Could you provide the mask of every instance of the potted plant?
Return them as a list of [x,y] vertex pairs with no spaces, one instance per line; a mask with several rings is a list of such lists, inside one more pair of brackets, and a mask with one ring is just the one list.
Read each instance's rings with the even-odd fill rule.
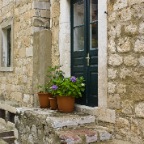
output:
[[53,103],[57,101],[54,99],[56,99],[53,95],[52,97],[51,90],[52,90],[51,87],[53,84],[53,79],[57,79],[58,78],[63,77],[64,72],[60,70],[60,67],[62,66],[55,66],[53,67],[49,66],[47,70],[46,75],[47,79],[46,84],[40,85],[38,85],[39,91],[38,95],[39,97],[40,107],[42,108],[46,107],[50,107],[52,109],[56,109],[56,104]]
[[51,95],[52,94],[48,93],[48,85],[46,84],[42,84],[44,85],[38,85],[39,92],[38,93],[39,100],[40,108],[49,108],[50,107],[49,98]]
[[58,110],[62,112],[72,112],[74,111],[75,99],[76,98],[82,97],[82,93],[85,89],[84,78],[82,77],[77,77],[77,78],[74,76],[70,76],[72,77],[65,78],[60,77],[56,79],[53,80],[53,86],[50,88],[52,89],[51,92],[53,95],[57,96],[57,98]]

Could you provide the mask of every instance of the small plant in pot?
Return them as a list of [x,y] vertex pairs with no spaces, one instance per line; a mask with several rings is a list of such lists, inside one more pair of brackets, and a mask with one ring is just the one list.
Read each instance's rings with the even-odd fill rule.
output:
[[46,73],[46,76],[48,80],[47,79],[46,84],[40,85],[38,85],[39,92],[38,93],[40,105],[41,108],[47,108],[51,107],[50,105],[50,101],[53,97],[51,93],[51,87],[53,83],[53,79],[56,79],[58,77],[62,77],[63,75],[63,73],[60,69],[61,66],[55,66],[53,67],[49,66]]
[[62,112],[72,112],[74,111],[75,99],[76,98],[82,97],[82,93],[85,89],[84,78],[82,77],[78,77],[72,76],[67,78],[62,77],[64,78],[61,77],[57,79],[54,79],[53,82],[54,83],[52,87],[51,86],[52,91],[51,92],[52,94],[57,96],[58,110]]
[[48,84],[48,90],[50,94],[51,92],[51,97],[49,97],[50,105],[50,109],[55,110],[57,109],[57,100],[56,96],[52,93],[52,89],[51,88],[53,84],[53,81],[56,79],[63,78],[64,72],[61,70],[60,69],[61,66],[56,66],[52,67],[49,67],[47,71],[47,77],[49,81],[48,80],[47,86]]
[[39,92],[38,93],[39,100],[40,108],[49,108],[50,107],[49,98],[51,95],[52,94],[48,93],[48,85],[46,84],[42,84],[44,85],[38,85]]

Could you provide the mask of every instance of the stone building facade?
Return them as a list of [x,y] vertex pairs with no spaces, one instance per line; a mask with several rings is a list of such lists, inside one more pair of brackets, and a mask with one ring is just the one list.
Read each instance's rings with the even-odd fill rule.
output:
[[[132,142],[130,143],[144,144],[144,87],[144,34],[144,0],[98,0],[98,50],[99,48],[98,57],[98,106],[94,107],[85,106],[81,105],[77,105],[77,110],[96,116],[100,124],[113,129],[115,138]],[[63,65],[62,69],[65,71],[67,76],[70,76],[71,66],[71,15],[70,13],[71,1],[69,0],[0,0],[0,23],[2,31],[7,25],[11,25],[13,37],[12,57],[12,69],[5,70],[1,66],[0,71],[0,96],[2,100],[9,100],[17,102],[22,106],[34,106],[36,103],[36,91],[37,93],[36,85],[39,83],[43,83],[45,79],[43,76],[47,66],[61,64]],[[42,68],[39,71],[38,68]]]

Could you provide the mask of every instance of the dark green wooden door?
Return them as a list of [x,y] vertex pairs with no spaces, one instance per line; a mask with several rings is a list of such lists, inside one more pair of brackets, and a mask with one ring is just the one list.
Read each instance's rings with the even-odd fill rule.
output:
[[89,106],[97,106],[98,104],[98,4],[97,0],[73,0],[71,4],[71,16],[72,20],[71,27],[71,48],[72,46],[71,55],[71,74],[77,76],[82,76],[85,78],[86,88],[85,93],[84,91],[83,97],[77,100],[77,103],[82,104]]

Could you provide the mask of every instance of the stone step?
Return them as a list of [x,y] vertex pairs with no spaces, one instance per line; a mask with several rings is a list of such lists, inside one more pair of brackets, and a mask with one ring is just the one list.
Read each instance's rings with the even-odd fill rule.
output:
[[1,132],[0,135],[0,139],[1,137],[14,136],[14,131],[12,130],[13,131],[9,131]]
[[9,131],[5,131],[0,133],[0,136],[1,140],[2,140],[8,143],[9,144],[14,144],[14,142],[16,139],[15,134],[13,130]]
[[95,117],[90,115],[79,112],[73,112],[75,113],[70,113],[66,114],[62,113],[57,113],[58,115],[53,114],[55,115],[49,117],[48,116],[46,120],[48,124],[49,122],[53,128],[57,128],[70,127],[76,127],[76,126],[88,124],[95,123]]
[[56,133],[60,139],[61,143],[62,144],[84,144],[97,143],[105,141],[108,141],[112,139],[112,135],[108,130],[107,132],[106,128],[101,128],[94,126],[92,127],[94,128],[88,127],[81,127],[73,129],[60,130],[56,132]]

